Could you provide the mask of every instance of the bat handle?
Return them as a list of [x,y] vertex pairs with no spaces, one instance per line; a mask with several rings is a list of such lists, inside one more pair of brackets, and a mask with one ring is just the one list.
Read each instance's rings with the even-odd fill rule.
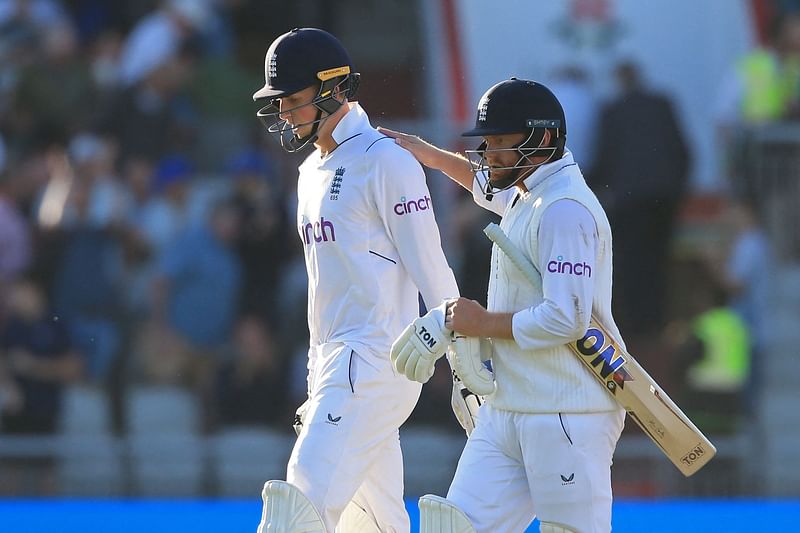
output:
[[484,228],[484,232],[490,240],[498,246],[498,247],[521,272],[532,285],[537,288],[541,288],[541,277],[538,271],[535,267],[522,253],[497,224],[491,223]]

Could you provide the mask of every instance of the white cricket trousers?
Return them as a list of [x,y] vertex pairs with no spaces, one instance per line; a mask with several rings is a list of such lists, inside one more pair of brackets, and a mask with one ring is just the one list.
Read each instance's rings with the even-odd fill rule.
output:
[[611,529],[611,512],[612,498],[610,469],[614,450],[624,425],[625,410],[597,413],[526,414],[495,409],[488,403],[480,408],[477,424],[463,451],[447,497],[467,514],[478,533],[522,533],[537,515],[540,520],[561,523],[581,533],[608,533]]
[[317,347],[316,367],[313,371],[309,406],[301,432],[294,447],[288,464],[287,481],[298,487],[312,502],[320,513],[328,531],[333,532],[344,509],[351,499],[374,519],[382,532],[408,533],[410,525],[403,499],[403,467],[399,436],[399,428],[411,414],[419,397],[421,385],[396,374],[388,358],[376,368],[374,358],[366,359],[342,343],[329,343]]

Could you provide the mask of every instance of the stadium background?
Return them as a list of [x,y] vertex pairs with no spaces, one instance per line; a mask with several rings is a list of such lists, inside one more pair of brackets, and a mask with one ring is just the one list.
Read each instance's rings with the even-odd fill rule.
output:
[[[0,0],[0,531],[254,530],[260,513],[258,494],[263,480],[282,477],[293,437],[289,423],[305,392],[305,274],[293,221],[296,156],[286,156],[261,129],[250,94],[263,83],[263,54],[271,39],[295,26],[321,26],[342,38],[363,78],[359,98],[376,124],[414,132],[445,146],[464,148],[458,134],[472,119],[473,104],[488,85],[512,75],[542,80],[553,87],[566,106],[570,146],[589,181],[618,221],[614,234],[630,253],[616,253],[615,312],[631,351],[719,447],[719,456],[690,480],[683,478],[629,420],[614,460],[615,531],[746,531],[757,525],[790,529],[800,514],[800,416],[797,405],[800,300],[799,177],[800,44],[796,36],[798,3],[790,0],[560,0],[414,0],[277,1],[269,0]],[[401,434],[406,460],[406,486],[413,517],[414,497],[426,492],[444,494],[465,438],[449,409],[448,369],[440,367]],[[465,295],[485,300],[489,245],[479,231],[490,220],[441,175],[430,173],[429,181],[446,250]],[[613,106],[638,92],[669,109],[677,128],[659,122],[640,124]],[[603,173],[609,157],[637,170],[631,175]],[[703,329],[720,316],[730,319],[720,336]],[[786,94],[778,103],[770,91],[777,77]]]

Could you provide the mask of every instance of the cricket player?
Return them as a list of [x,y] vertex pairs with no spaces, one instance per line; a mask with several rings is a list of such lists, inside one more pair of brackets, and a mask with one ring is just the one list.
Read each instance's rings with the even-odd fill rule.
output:
[[[464,156],[439,149],[411,135],[383,130],[427,166],[441,170],[472,193],[477,204],[502,216],[501,229],[541,274],[541,287],[536,289],[495,245],[492,253],[487,308],[462,297],[447,308],[446,326],[436,336],[445,339],[451,330],[467,337],[490,337],[495,388],[479,411],[476,427],[467,441],[446,499],[421,500],[423,532],[455,531],[449,518],[434,515],[460,516],[465,528],[457,531],[498,532],[522,532],[537,515],[543,532],[601,533],[610,531],[612,498],[610,472],[612,456],[624,422],[624,411],[566,346],[585,334],[592,311],[619,338],[611,313],[612,260],[610,227],[603,209],[586,184],[571,153],[566,148],[566,120],[561,104],[545,86],[533,81],[512,78],[492,86],[479,101],[475,127],[462,135],[483,138],[480,147]],[[435,358],[400,338],[391,351],[399,370],[416,379]],[[456,364],[456,371],[469,384],[465,371]]]
[[[308,399],[298,411],[296,422],[299,435],[288,462],[287,481],[267,481],[263,492],[264,506],[259,532],[409,532],[410,525],[403,501],[403,471],[398,429],[413,411],[422,386],[395,372],[388,355],[391,344],[407,324],[419,316],[419,293],[428,307],[438,306],[444,299],[459,296],[455,280],[443,253],[424,172],[413,156],[371,126],[365,110],[353,100],[360,80],[345,49],[333,35],[319,29],[303,28],[290,30],[273,41],[265,56],[265,86],[254,94],[254,100],[269,100],[257,114],[288,152],[315,147],[299,168],[297,231],[304,250],[308,279],[308,322],[310,341],[308,356]],[[444,327],[444,307],[440,308],[438,327]]]

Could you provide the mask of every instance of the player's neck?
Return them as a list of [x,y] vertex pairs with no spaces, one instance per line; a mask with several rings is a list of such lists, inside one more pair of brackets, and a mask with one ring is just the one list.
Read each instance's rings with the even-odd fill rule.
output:
[[528,188],[525,182],[526,179],[533,174],[536,169],[534,168],[529,168],[524,173],[515,184],[515,187],[522,193],[528,193]]
[[317,139],[314,144],[320,151],[322,157],[326,156],[339,146],[332,134],[336,127],[349,110],[349,103],[345,101],[343,105],[326,120],[321,124]]

